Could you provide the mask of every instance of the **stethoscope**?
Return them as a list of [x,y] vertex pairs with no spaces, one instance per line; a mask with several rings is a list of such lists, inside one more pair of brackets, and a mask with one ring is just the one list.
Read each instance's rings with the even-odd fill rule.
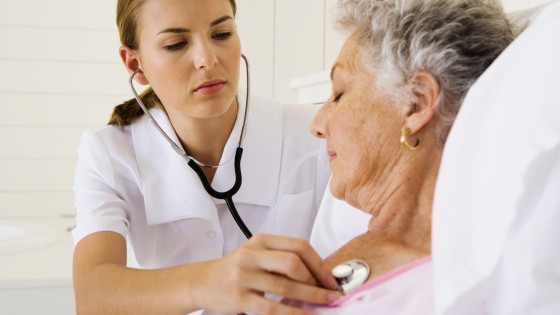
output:
[[248,239],[252,237],[252,234],[239,215],[232,198],[238,191],[241,186],[242,181],[242,177],[240,164],[243,151],[242,145],[246,129],[246,125],[250,100],[250,83],[249,64],[247,58],[242,54],[241,56],[245,63],[246,67],[246,76],[247,80],[246,95],[246,104],[241,133],[238,145],[235,154],[235,182],[231,188],[227,191],[219,192],[212,188],[201,167],[216,168],[230,161],[231,157],[221,164],[217,165],[207,165],[198,161],[194,158],[188,155],[183,148],[175,143],[166,133],[152,116],[138,94],[133,84],[133,80],[136,74],[142,71],[140,68],[134,71],[129,78],[129,85],[136,100],[151,122],[176,152],[187,161],[187,163],[198,176],[204,188],[209,195],[215,198],[224,200],[233,218],[241,230]]
[[344,294],[346,294],[353,290],[357,288],[361,285],[366,282],[370,274],[370,270],[369,265],[365,262],[361,260],[356,259],[352,259],[344,262],[338,265],[331,270],[332,274],[335,278],[339,286],[339,291]]
[[[135,89],[133,83],[134,76],[142,70],[140,68],[134,71],[129,78],[130,87],[135,98],[140,106],[151,122],[176,152],[187,161],[187,163],[198,176],[204,188],[209,195],[215,198],[225,200],[227,206],[233,218],[241,230],[248,239],[253,236],[238,213],[232,198],[237,192],[241,186],[242,178],[240,164],[243,151],[242,145],[245,133],[250,99],[250,83],[249,64],[247,58],[242,54],[241,56],[246,65],[246,75],[247,79],[246,96],[246,103],[241,134],[235,154],[235,175],[236,179],[234,185],[227,191],[223,192],[219,192],[212,188],[203,172],[201,167],[216,168],[230,161],[231,157],[223,163],[219,165],[207,165],[198,161],[194,158],[188,155],[182,147],[177,145],[166,133],[152,116],[145,105],[140,98]],[[370,272],[368,264],[360,260],[355,259],[341,263],[332,269],[332,274],[338,282],[340,292],[346,294],[363,284],[368,279]]]

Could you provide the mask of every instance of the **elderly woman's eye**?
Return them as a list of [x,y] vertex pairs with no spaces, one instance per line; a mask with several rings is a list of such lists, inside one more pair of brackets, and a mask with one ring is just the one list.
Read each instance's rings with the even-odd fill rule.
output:
[[342,93],[335,95],[332,101],[332,102],[336,103],[341,99],[342,95]]

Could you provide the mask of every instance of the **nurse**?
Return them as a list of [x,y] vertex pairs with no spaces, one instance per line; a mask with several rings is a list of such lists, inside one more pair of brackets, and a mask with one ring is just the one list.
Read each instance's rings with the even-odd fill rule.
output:
[[248,110],[241,166],[243,181],[240,189],[233,199],[248,228],[255,234],[248,242],[233,220],[224,201],[209,197],[195,173],[164,139],[133,98],[116,107],[108,125],[85,133],[81,142],[74,186],[77,214],[77,226],[73,232],[75,242],[74,265],[74,286],[78,314],[164,314],[252,312],[262,314],[309,314],[266,298],[264,293],[325,305],[340,296],[335,291],[318,287],[337,288],[329,270],[312,248],[299,238],[307,239],[329,175],[327,159],[319,155],[320,142],[308,135],[307,127],[317,108],[309,106],[284,106],[262,99],[254,98],[247,109],[238,88],[241,59],[241,47],[234,20],[236,9],[235,0],[119,0],[117,6],[117,22],[122,45],[118,51],[126,69],[139,84],[150,86],[140,97],[154,118],[170,138],[190,156],[204,164],[220,167],[203,167],[204,174],[217,191],[229,190],[235,180],[234,156]]

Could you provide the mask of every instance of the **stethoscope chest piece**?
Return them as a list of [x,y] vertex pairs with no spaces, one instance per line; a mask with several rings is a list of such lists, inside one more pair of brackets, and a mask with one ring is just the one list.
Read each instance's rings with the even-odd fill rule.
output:
[[367,281],[370,273],[370,269],[367,263],[361,260],[354,259],[342,263],[338,265],[332,269],[332,274],[335,278],[339,284],[340,290],[343,294],[346,294],[358,287]]

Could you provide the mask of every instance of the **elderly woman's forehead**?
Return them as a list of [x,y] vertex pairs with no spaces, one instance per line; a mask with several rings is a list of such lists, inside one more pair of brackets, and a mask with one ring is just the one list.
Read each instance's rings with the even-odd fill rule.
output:
[[361,57],[363,52],[363,42],[360,37],[353,34],[346,40],[340,52],[335,65],[333,68],[333,74],[339,68],[343,68],[345,71],[356,72],[363,70],[362,61]]
[[356,31],[356,32],[351,33],[344,43],[343,47],[350,48],[358,51],[362,49],[365,42],[364,39],[364,34],[363,36],[361,32]]

